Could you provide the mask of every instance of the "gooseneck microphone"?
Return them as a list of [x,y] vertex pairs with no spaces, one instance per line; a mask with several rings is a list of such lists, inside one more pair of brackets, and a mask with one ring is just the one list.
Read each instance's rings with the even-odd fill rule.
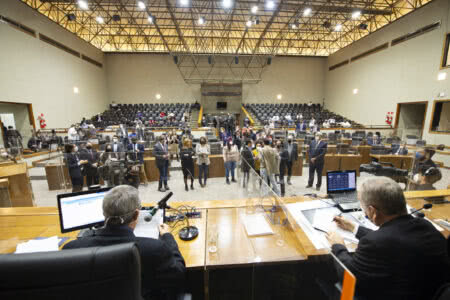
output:
[[422,213],[418,213],[420,211],[426,209],[428,209],[432,208],[432,204],[428,203],[424,204],[422,208],[413,210],[410,214],[409,212],[410,215],[415,215],[417,213],[417,217],[423,218],[426,216]]
[[170,192],[161,199],[154,208],[149,211],[148,215],[144,217],[144,219],[146,222],[150,222],[151,221],[153,217],[159,209],[168,208],[167,203],[168,200],[172,197],[173,193],[174,192]]

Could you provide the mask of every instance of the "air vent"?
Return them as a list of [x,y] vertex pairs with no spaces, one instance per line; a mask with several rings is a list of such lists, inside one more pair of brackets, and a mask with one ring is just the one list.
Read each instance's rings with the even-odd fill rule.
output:
[[82,54],[81,57],[84,60],[88,62],[97,66],[98,67],[102,68],[103,64],[102,66],[102,63],[98,62],[97,61]]
[[340,67],[348,64],[349,62],[348,58],[347,60],[343,61],[339,63],[329,67],[329,71],[331,71]]
[[17,29],[34,37],[36,37],[36,34],[35,30],[32,29],[11,19],[8,18],[0,15],[0,20],[6,23],[12,27]]
[[371,55],[375,53],[383,50],[388,48],[389,44],[390,43],[385,43],[372,49],[362,53],[358,55],[351,58],[352,63],[353,62],[364,57]]
[[62,50],[79,58],[80,58],[80,53],[58,42],[40,33],[39,36],[40,40],[41,40],[49,44]]
[[440,27],[441,25],[441,21],[439,21],[421,28],[413,32],[399,37],[393,40],[392,39],[391,45],[394,46],[401,43],[411,39],[419,36],[426,33],[434,30]]

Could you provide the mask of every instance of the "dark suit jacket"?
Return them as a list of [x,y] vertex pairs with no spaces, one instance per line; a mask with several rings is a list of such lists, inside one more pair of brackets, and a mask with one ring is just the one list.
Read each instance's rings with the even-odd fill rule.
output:
[[163,167],[168,159],[163,156],[168,154],[168,149],[167,145],[163,145],[159,142],[154,145],[153,153],[155,157],[157,167]]
[[92,154],[89,149],[84,149],[80,151],[80,159],[83,160],[87,160],[88,162],[89,163],[84,166],[92,167],[92,164],[97,163],[99,162],[99,158],[100,158],[99,154],[96,150],[92,149],[91,148]]
[[167,290],[173,291],[177,289],[182,290],[184,286],[185,276],[185,263],[183,258],[179,251],[178,246],[176,242],[171,234],[164,234],[159,240],[148,238],[136,237],[131,229],[127,226],[108,226],[96,232],[96,236],[79,238],[65,245],[62,249],[70,249],[111,245],[132,242],[136,243],[140,253],[141,259],[142,293],[143,297],[147,299],[158,299]]
[[144,162],[144,153],[145,149],[144,145],[137,143],[137,146],[139,151],[138,153],[134,153],[135,149],[135,144],[129,144],[128,147],[128,151],[132,153],[129,153],[129,156],[131,160],[138,160],[142,165]]
[[408,153],[408,149],[395,144],[392,144],[391,148],[392,154],[397,154],[398,151],[398,155],[407,155]]
[[360,226],[356,236],[359,240],[359,245],[353,256],[347,251],[344,245],[336,244],[332,246],[332,251],[338,258],[356,277],[356,293],[364,299],[403,300],[424,300],[431,299],[437,288],[447,281],[449,277],[450,264],[447,252],[447,243],[443,235],[436,230],[431,223],[423,219],[405,215],[383,224],[376,232]]
[[327,152],[327,143],[323,141],[320,141],[320,145],[316,140],[314,140],[310,143],[308,151],[309,157],[310,162],[311,162],[311,158],[316,158],[315,164],[319,164],[324,163],[324,158]]
[[69,153],[65,153],[65,156],[66,162],[70,177],[73,178],[82,178],[81,167],[79,164],[80,159],[79,161],[77,154]]
[[114,158],[122,160],[125,158],[124,148],[122,144],[123,143],[118,142],[117,144],[116,151],[115,150],[114,143],[112,143],[110,144],[112,149],[111,158]]
[[[298,144],[294,142],[292,142],[292,150],[291,155],[290,155],[288,160],[292,162],[298,160]],[[290,143],[286,143],[288,142],[284,143],[284,149],[288,150],[289,144]]]

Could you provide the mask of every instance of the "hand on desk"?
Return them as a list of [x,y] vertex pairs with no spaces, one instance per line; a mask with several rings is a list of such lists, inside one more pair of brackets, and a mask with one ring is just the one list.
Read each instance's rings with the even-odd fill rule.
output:
[[159,225],[159,230],[160,236],[164,235],[166,233],[170,233],[170,229],[168,225],[163,223],[164,224]]
[[344,240],[341,235],[336,232],[332,231],[333,232],[328,232],[326,236],[331,245],[338,244],[344,244]]
[[355,225],[351,222],[340,216],[335,216],[333,220],[334,221],[337,223],[337,226],[344,230],[348,231],[353,232]]

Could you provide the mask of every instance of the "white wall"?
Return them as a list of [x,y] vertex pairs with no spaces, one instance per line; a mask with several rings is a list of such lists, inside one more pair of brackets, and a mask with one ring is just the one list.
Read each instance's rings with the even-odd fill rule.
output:
[[[200,101],[200,84],[186,84],[173,61],[169,55],[147,54],[106,54],[106,60],[108,93],[110,101],[118,103],[169,102],[189,102]],[[324,90],[326,58],[302,57],[276,57],[272,59],[272,64],[266,68],[262,75],[262,81],[257,84],[243,84],[243,103],[276,101],[284,103],[291,102],[309,102],[322,103],[324,96]],[[282,101],[276,99],[277,94],[282,94]],[[158,101],[155,97],[159,93],[162,98]]]
[[[416,101],[429,101],[425,123],[424,138],[428,143],[437,144],[450,144],[450,135],[434,134],[429,133],[430,120],[432,109],[432,100],[437,99],[439,92],[445,92],[445,98],[450,98],[450,78],[444,81],[437,81],[437,76],[440,71],[441,56],[445,35],[450,29],[448,21],[449,13],[449,0],[436,0],[386,27],[337,52],[328,58],[328,66],[336,64],[391,40],[437,21],[441,20],[442,26],[438,29],[366,57],[332,71],[326,71],[325,98],[326,107],[365,125],[380,125],[385,124],[386,112],[396,112],[397,103]],[[359,89],[358,95],[352,95],[355,88]]]
[[[6,23],[0,22],[0,101],[6,101],[26,103],[32,103],[35,118],[42,112],[47,120],[47,126],[51,128],[70,126],[74,122],[79,122],[83,116],[89,116],[105,110],[107,106],[106,82],[104,73],[105,69],[96,66],[15,29]],[[18,0],[1,0],[0,5],[0,14],[22,24],[98,61],[103,63],[103,53]],[[79,87],[80,94],[73,94],[73,86]]]

